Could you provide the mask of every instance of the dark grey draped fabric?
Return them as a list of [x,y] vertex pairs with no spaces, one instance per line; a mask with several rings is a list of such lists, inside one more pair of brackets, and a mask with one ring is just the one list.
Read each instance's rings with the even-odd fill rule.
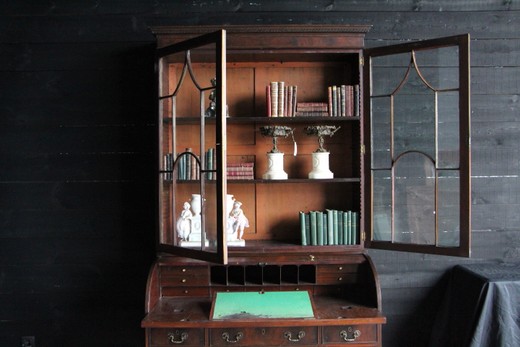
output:
[[458,265],[453,268],[447,290],[432,332],[430,347],[516,347],[520,346],[520,263],[478,264]]

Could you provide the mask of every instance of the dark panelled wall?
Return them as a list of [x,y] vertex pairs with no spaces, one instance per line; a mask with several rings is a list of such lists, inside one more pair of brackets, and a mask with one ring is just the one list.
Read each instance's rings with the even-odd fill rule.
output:
[[154,39],[149,26],[188,24],[337,23],[370,24],[374,27],[367,36],[367,47],[469,32],[472,38],[473,255],[470,260],[445,257],[370,250],[380,275],[384,310],[389,319],[383,331],[384,346],[425,346],[431,333],[431,326],[443,287],[443,274],[455,264],[465,262],[518,260],[520,253],[519,208],[520,120],[518,116],[520,91],[520,4],[515,0],[476,1],[466,0],[266,1],[203,1],[89,0],[25,1],[7,0],[0,3],[0,346],[21,346],[21,336],[36,336],[36,346],[144,346],[144,335],[139,323],[143,315],[146,274],[154,255],[154,150],[155,132],[153,58]]

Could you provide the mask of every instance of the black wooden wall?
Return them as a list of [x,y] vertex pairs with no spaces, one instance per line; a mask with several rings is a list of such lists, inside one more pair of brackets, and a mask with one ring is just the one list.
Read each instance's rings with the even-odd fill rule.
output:
[[517,0],[474,1],[464,0],[271,1],[267,0],[246,1],[86,0],[28,1],[5,0],[0,3],[0,346],[21,346],[21,336],[36,336],[36,346],[144,346],[144,335],[139,326],[143,313],[146,274],[154,255],[154,152],[155,130],[153,64],[154,39],[149,26],[189,24],[336,23],[371,24],[373,28],[367,36],[366,46],[373,46],[470,32],[472,39],[473,252],[471,260],[464,259],[370,250],[380,275],[384,310],[389,319],[383,333],[385,346],[425,346],[431,333],[431,325],[443,288],[443,274],[456,263],[518,260],[520,253],[519,207],[520,121],[518,116],[520,96],[520,5]]

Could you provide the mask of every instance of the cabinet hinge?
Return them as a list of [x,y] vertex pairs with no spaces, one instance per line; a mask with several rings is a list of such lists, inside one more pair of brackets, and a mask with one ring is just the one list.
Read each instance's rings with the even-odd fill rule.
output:
[[362,56],[360,56],[359,60],[359,64],[360,66],[364,66],[364,57]]
[[361,145],[360,151],[362,156],[363,155],[365,154],[365,145]]
[[362,241],[365,242],[366,238],[366,234],[364,231],[361,233]]

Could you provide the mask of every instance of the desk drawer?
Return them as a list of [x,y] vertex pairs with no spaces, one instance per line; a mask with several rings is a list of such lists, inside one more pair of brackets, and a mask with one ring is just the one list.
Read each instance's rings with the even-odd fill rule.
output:
[[175,286],[171,287],[164,287],[162,290],[162,296],[181,296],[192,297],[196,296],[201,297],[210,297],[210,292],[209,287],[205,286],[201,287],[193,286]]
[[346,326],[335,326],[323,327],[323,343],[326,344],[336,343],[349,344],[376,342],[378,338],[377,333],[377,325],[348,325]]
[[275,346],[298,345],[303,346],[316,345],[318,342],[318,327],[290,327],[280,328],[234,328],[210,329],[210,346]]
[[319,265],[317,273],[317,280],[319,284],[326,285],[330,284],[353,283],[357,283],[359,279],[358,278],[358,269],[357,265],[347,264],[341,264],[337,265]]
[[207,267],[203,266],[193,266],[191,267],[163,267],[161,270],[161,281],[164,286],[176,286],[180,285],[185,286],[209,286],[209,271]]
[[159,347],[176,345],[189,346],[204,346],[205,342],[204,333],[204,329],[179,328],[175,328],[167,329],[159,328],[161,329],[150,329],[150,347]]

